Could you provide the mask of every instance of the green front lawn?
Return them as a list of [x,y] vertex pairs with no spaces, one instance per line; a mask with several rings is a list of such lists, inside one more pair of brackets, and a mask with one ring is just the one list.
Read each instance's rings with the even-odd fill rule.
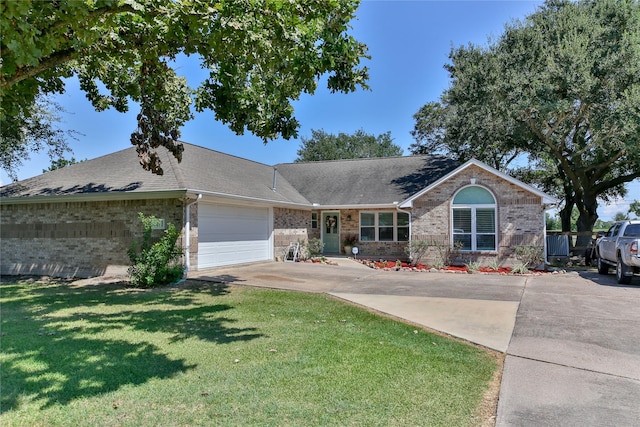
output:
[[484,351],[374,314],[323,295],[250,288],[209,283],[187,282],[187,286],[149,290],[128,289],[120,285],[77,286],[67,282],[2,282],[0,290],[1,318],[1,393],[0,426],[81,425],[90,426],[212,425],[309,426],[342,425],[375,426],[472,426],[482,423],[480,406],[498,365],[495,357]]

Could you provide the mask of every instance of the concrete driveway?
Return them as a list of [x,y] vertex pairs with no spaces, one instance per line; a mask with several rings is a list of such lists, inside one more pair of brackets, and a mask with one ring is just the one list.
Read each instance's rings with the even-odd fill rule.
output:
[[506,353],[496,426],[638,426],[640,418],[640,284],[636,278],[631,286],[616,285],[614,276],[600,276],[595,273],[575,273],[535,276],[510,276],[471,274],[400,272],[374,270],[348,259],[337,259],[338,266],[301,263],[271,263],[198,272],[190,277],[223,282],[310,292],[322,292]]
[[631,286],[617,285],[613,275],[601,276],[596,273],[570,273],[565,275],[532,277],[526,284],[518,312],[513,335],[507,350],[498,409],[497,426],[640,426],[640,282],[635,278]]

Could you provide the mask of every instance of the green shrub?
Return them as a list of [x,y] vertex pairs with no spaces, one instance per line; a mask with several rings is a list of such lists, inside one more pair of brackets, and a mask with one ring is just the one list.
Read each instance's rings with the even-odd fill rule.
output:
[[481,266],[480,262],[472,261],[474,262],[468,262],[466,265],[467,268],[470,273],[477,272],[480,270]]
[[321,239],[315,238],[310,238],[306,243],[305,247],[306,251],[311,258],[317,257],[318,256],[322,253],[324,245]]
[[529,273],[529,269],[528,268],[525,264],[521,263],[519,263],[512,268],[511,273],[512,274],[524,274]]
[[438,259],[434,265],[438,268],[442,268],[447,266],[452,265],[453,258],[459,251],[463,245],[460,241],[456,241],[451,245],[447,243],[438,242],[434,240],[432,244],[436,248],[438,255]]
[[173,224],[169,223],[161,238],[156,242],[152,244],[152,226],[159,220],[155,217],[139,213],[139,218],[143,226],[142,243],[133,242],[128,254],[132,265],[128,269],[132,285],[146,288],[163,285],[174,282],[182,277],[184,266],[179,261],[183,251],[176,244],[180,234]]
[[427,252],[431,246],[429,242],[424,240],[413,240],[408,243],[404,250],[407,255],[408,255],[409,259],[414,266],[420,263],[421,260]]
[[495,258],[496,259],[492,259],[488,264],[488,267],[493,270],[495,271],[499,270],[500,266],[500,262],[499,259]]
[[515,257],[522,262],[525,267],[530,268],[538,266],[543,260],[543,248],[539,246],[527,245],[520,246],[515,246],[514,251]]

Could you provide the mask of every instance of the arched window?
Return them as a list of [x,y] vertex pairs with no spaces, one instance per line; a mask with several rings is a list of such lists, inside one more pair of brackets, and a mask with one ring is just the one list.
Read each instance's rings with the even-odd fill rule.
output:
[[477,186],[467,186],[456,193],[452,203],[452,216],[453,242],[461,245],[460,251],[496,251],[497,246],[496,219],[496,204],[494,196],[487,189]]

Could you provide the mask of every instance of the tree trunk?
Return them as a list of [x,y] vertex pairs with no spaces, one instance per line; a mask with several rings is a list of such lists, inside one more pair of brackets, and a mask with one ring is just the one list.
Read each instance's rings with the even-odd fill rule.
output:
[[571,216],[573,208],[573,203],[569,204],[565,200],[565,207],[559,211],[558,215],[559,215],[561,222],[561,230],[564,232],[571,232]]
[[578,247],[586,248],[591,244],[594,225],[598,218],[597,211],[598,204],[595,196],[584,194],[581,201],[576,202],[579,212],[579,216],[577,222],[577,227],[578,235],[576,245]]

